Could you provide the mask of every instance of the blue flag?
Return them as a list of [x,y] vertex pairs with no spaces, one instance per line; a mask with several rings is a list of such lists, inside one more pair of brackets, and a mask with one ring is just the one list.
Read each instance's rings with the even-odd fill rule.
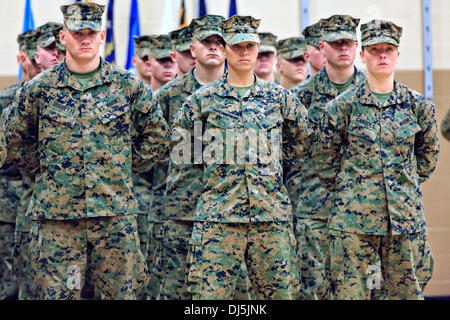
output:
[[[140,36],[140,28],[139,17],[138,0],[131,0],[130,18],[129,23],[129,38],[127,59],[125,67],[126,70],[135,69],[132,63],[132,59],[134,55],[135,48],[135,44],[133,36]],[[136,70],[131,70],[134,71]]]
[[229,15],[229,17],[231,17],[237,14],[236,0],[230,0]]
[[107,22],[106,39],[104,53],[105,59],[106,61],[111,63],[115,63],[115,53],[114,32],[114,26],[113,22],[114,22],[113,16],[114,6],[114,0],[109,0],[107,7]]
[[[25,4],[24,17],[23,27],[22,31],[23,33],[29,30],[31,30],[35,29],[34,19],[32,10],[31,5],[31,0],[26,0]],[[22,69],[23,68],[19,67],[19,71],[18,78],[19,82],[22,78]]]
[[207,13],[207,9],[206,5],[205,0],[199,0],[198,3],[198,17],[202,17],[206,15]]

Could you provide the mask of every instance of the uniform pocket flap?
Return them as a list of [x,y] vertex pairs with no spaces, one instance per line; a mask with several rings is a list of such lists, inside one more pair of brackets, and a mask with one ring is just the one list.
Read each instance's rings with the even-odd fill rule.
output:
[[349,133],[355,136],[368,140],[374,143],[377,137],[377,132],[374,130],[370,128],[366,127],[362,127],[354,125],[353,126],[351,125],[348,130]]
[[110,101],[102,104],[98,105],[95,111],[98,117],[103,124],[106,124],[111,121],[119,117],[128,112],[128,103],[127,105],[125,101],[122,101],[118,98],[115,99]]
[[412,136],[421,131],[421,129],[419,125],[415,121],[411,120],[405,124],[401,124],[398,128],[395,133],[396,140],[399,142],[404,140]]

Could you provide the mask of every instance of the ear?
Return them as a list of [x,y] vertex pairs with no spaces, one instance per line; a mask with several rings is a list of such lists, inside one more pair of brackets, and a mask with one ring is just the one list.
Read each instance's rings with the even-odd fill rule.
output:
[[176,62],[176,58],[175,51],[171,51],[170,56],[174,62],[175,60]]
[[35,61],[37,64],[40,64],[40,57],[38,52],[36,52],[34,53]]
[[192,42],[190,45],[190,49],[189,47],[192,57],[196,59],[197,58],[195,52],[195,46]]
[[99,43],[103,44],[105,43],[106,35],[106,30],[101,30],[100,34],[101,40],[101,42]]
[[323,41],[320,41],[318,45],[319,47],[320,52],[323,54],[324,54],[325,46]]
[[308,52],[304,52],[303,56],[305,60],[305,62],[309,62],[309,57],[310,57]]
[[282,69],[279,59],[277,59],[276,67],[278,71],[279,73],[280,71],[280,75],[282,73]]
[[137,60],[136,56],[133,56],[132,59],[132,65],[136,67],[137,61]]
[[60,31],[59,36],[60,36],[60,40],[61,44],[64,44],[62,45],[66,46],[65,35],[66,30],[64,27],[64,29]]
[[365,59],[364,52],[362,49],[360,52],[360,56],[362,63],[366,64],[364,63],[366,63]]

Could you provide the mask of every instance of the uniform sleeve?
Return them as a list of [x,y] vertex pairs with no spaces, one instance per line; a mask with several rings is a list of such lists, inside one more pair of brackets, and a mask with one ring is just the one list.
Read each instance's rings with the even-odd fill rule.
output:
[[286,93],[285,107],[283,110],[283,117],[284,119],[282,132],[283,140],[283,164],[285,168],[290,168],[298,166],[304,156],[305,158],[309,143],[309,139],[312,133],[312,131],[310,127],[306,108],[291,92]]
[[441,130],[442,134],[446,139],[450,141],[450,109],[449,109],[446,116],[442,122],[441,126]]
[[13,103],[6,109],[4,117],[4,131],[7,149],[7,163],[17,168],[24,173],[34,175],[39,168],[40,162],[38,152],[38,111],[36,99],[34,99],[29,86],[23,86],[17,93]]
[[[171,157],[171,161],[175,164],[190,164],[201,160],[202,154],[193,155],[192,153],[194,145],[202,145],[202,136],[194,137],[194,129],[195,125],[202,125],[200,112],[201,106],[198,99],[194,94],[185,100],[182,106],[173,117],[173,121],[171,143],[171,148],[172,152]],[[197,150],[201,152],[203,150]]]
[[3,126],[2,129],[0,131],[0,165],[1,167],[6,159],[6,153],[5,140],[3,132]]
[[169,129],[160,106],[157,100],[153,99],[151,89],[141,82],[135,97],[135,102],[133,120],[134,126],[136,131],[133,140],[133,170],[137,172],[145,172],[151,169],[157,161],[163,158],[169,145]]
[[326,106],[321,118],[319,125],[319,129],[311,140],[311,154],[312,162],[317,174],[325,188],[330,191],[333,192],[335,188],[335,179],[340,169],[341,153],[341,147],[345,140],[348,121],[346,121],[346,115],[343,111],[342,107],[338,104],[337,100],[331,100]]
[[417,171],[421,181],[427,180],[435,170],[440,149],[438,134],[438,128],[435,113],[435,108],[434,104],[428,103],[423,103],[418,113],[418,123],[422,130],[416,135],[415,142],[415,153],[417,161]]

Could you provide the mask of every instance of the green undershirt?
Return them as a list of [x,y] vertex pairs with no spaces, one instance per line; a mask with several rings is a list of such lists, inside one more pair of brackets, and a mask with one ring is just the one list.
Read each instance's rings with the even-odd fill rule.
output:
[[380,101],[383,106],[385,103],[391,95],[392,93],[393,92],[387,93],[377,93],[373,91],[372,90],[372,94],[376,96],[376,98]]
[[350,86],[355,77],[355,73],[353,73],[353,74],[345,83],[339,84],[334,82],[330,80],[330,81],[334,87],[338,90],[339,93],[341,93],[348,89]]
[[231,86],[231,88],[233,88],[237,92],[240,98],[244,97],[250,90],[251,89],[253,85],[245,87],[241,87]]
[[88,83],[93,79],[95,74],[101,69],[101,62],[98,67],[92,71],[85,73],[81,73],[75,72],[71,70],[66,66],[70,73],[77,78],[78,81],[82,84],[83,88],[87,87]]

